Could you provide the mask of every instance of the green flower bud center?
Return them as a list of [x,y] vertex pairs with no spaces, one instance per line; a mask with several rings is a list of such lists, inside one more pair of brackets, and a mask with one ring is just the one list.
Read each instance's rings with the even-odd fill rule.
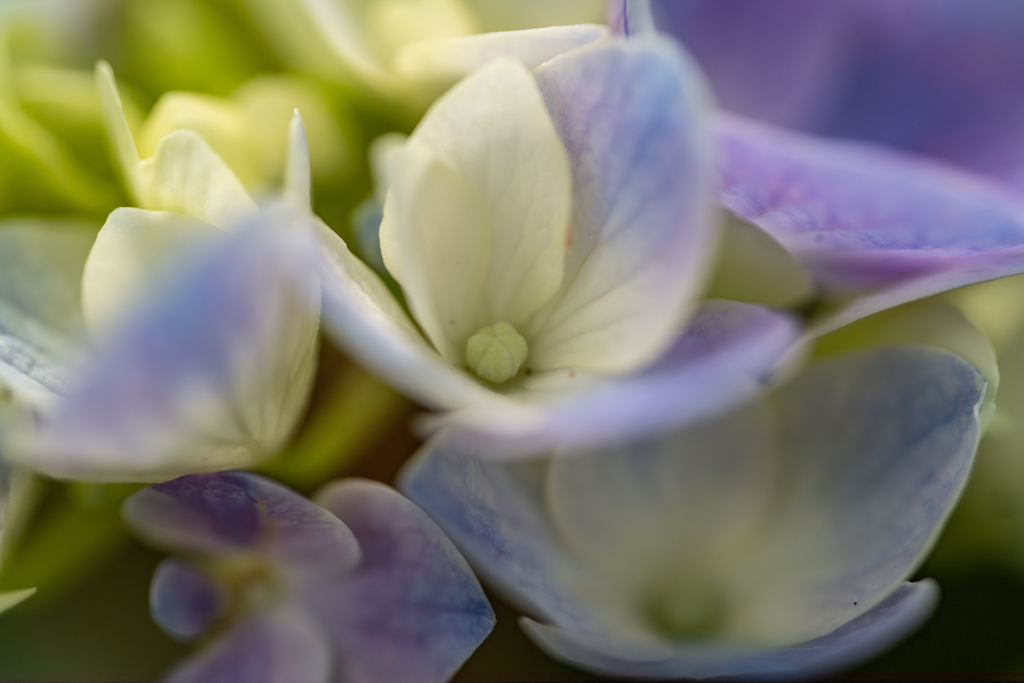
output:
[[654,630],[671,639],[681,641],[698,640],[713,636],[723,628],[728,609],[726,597],[718,586],[710,581],[694,580],[696,581],[683,581],[671,586],[662,586],[649,594],[643,607],[649,624]]
[[466,366],[479,377],[490,383],[499,384],[506,382],[517,374],[528,356],[528,346],[525,340],[511,324],[500,322],[481,329],[469,338],[466,345]]

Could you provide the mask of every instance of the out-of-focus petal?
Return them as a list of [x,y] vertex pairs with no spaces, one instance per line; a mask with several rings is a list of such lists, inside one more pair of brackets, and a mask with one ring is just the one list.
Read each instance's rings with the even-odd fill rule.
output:
[[933,346],[953,352],[972,365],[984,375],[987,384],[984,403],[980,412],[981,423],[984,431],[994,417],[996,396],[1000,385],[1000,372],[997,362],[997,352],[987,335],[972,325],[955,306],[935,297],[914,302],[878,313],[841,328],[817,340],[815,355],[821,357],[892,344]]
[[36,588],[31,588],[13,591],[0,592],[0,613],[1,613],[15,606],[30,597],[36,592]]
[[716,271],[707,295],[712,298],[719,298],[785,308],[798,306],[811,298],[816,291],[807,270],[768,233],[752,224],[726,212],[723,241]]
[[658,362],[640,373],[610,380],[565,370],[528,378],[514,398],[526,399],[518,404],[476,404],[439,419],[460,426],[460,439],[477,443],[487,457],[514,457],[559,447],[572,448],[616,444],[671,428],[679,428],[711,417],[743,402],[760,391],[796,342],[800,331],[795,320],[786,314],[738,302],[714,301],[705,304],[687,330]]
[[1024,205],[1016,197],[976,178],[940,164],[858,144],[817,139],[724,115],[716,123],[720,154],[720,199],[731,211],[765,229],[805,265],[828,296],[858,295],[856,317],[948,289],[1024,271]]
[[560,54],[605,37],[609,31],[603,26],[582,24],[567,26],[556,26],[517,31],[502,31],[413,42],[400,50],[394,57],[394,68],[397,74],[406,78],[440,84],[453,83],[495,58],[506,57],[517,60],[527,68],[532,69]]
[[359,562],[360,554],[357,540],[348,528],[334,516],[300,495],[271,480],[246,472],[228,472],[212,474],[191,475],[144,489],[128,499],[122,509],[124,519],[140,536],[161,547],[219,557],[260,555],[277,560],[298,570],[314,566],[319,574],[332,576],[344,574]]
[[286,201],[298,210],[312,212],[312,190],[310,154],[304,123],[297,108],[288,126],[288,149],[284,172],[284,185],[283,192]]
[[739,568],[739,580],[747,585],[732,631],[757,640],[786,644],[827,634],[879,604],[899,582],[908,578],[931,546],[960,495],[973,462],[980,434],[978,412],[986,388],[983,376],[954,354],[932,348],[895,346],[838,357],[815,364],[781,391],[777,399],[790,478],[785,498],[770,531],[762,536],[763,551]]
[[256,680],[262,683],[325,683],[330,679],[333,658],[329,642],[319,626],[297,611],[285,607],[244,618],[194,656],[170,672],[166,680],[170,683],[249,683]]
[[864,2],[860,0],[819,3],[812,0],[784,0],[768,3],[746,0],[702,0],[679,2],[672,0],[650,0],[650,11],[658,29],[679,38],[702,66],[715,90],[716,98],[725,109],[781,125],[793,126],[812,125],[829,112],[833,97],[843,88],[844,69],[848,56],[846,39],[850,36],[851,5]]
[[66,388],[67,374],[66,363],[76,355],[85,336],[81,307],[81,274],[91,245],[96,235],[94,226],[83,223],[19,219],[10,219],[0,223],[0,385],[13,393],[16,399],[33,406],[47,402]]
[[825,636],[791,646],[774,649],[757,649],[726,643],[713,648],[701,645],[656,647],[628,644],[595,634],[587,634],[538,623],[524,618],[520,622],[527,634],[551,656],[599,674],[657,679],[737,677],[761,680],[789,680],[809,678],[857,663],[887,648],[921,623],[933,610],[938,598],[938,588],[934,582],[927,580],[902,584],[873,609]]
[[327,486],[315,499],[344,522],[355,535],[362,552],[362,562],[355,571],[333,585],[310,587],[306,592],[309,604],[330,626],[340,660],[341,678],[355,683],[383,681],[440,682],[448,680],[490,632],[495,623],[494,614],[476,578],[453,544],[424,512],[390,488],[370,481],[346,480]]
[[608,0],[606,7],[606,22],[614,34],[633,37],[649,34],[655,30],[653,17],[649,0]]
[[704,84],[694,66],[668,40],[650,39],[603,41],[556,58],[536,69],[536,77],[560,135],[568,150],[573,172],[573,215],[564,278],[559,293],[532,319],[525,334],[531,339],[531,368],[541,371],[572,367],[601,372],[626,372],[650,363],[668,347],[693,311],[709,270],[718,232],[711,197],[711,151],[704,117],[708,106]]
[[566,587],[586,574],[565,552],[543,511],[545,463],[540,461],[505,464],[490,463],[479,457],[483,453],[449,438],[452,430],[445,430],[425,446],[400,474],[400,489],[435,519],[485,581],[530,615],[571,628],[587,631],[595,627],[589,608]]
[[755,0],[652,0],[658,27],[683,41],[706,70],[724,107],[737,113],[832,136],[869,140],[944,159],[1022,186],[1024,175],[1021,153],[1024,131],[1019,112],[1023,104],[1021,66],[1024,56],[1018,36],[1024,24],[1024,10],[1015,0],[991,0],[982,4],[952,0],[839,0],[823,3],[812,0],[780,0],[768,4]]
[[[771,412],[762,405],[755,404],[693,427],[619,449],[586,453],[576,458],[552,458],[546,481],[546,508],[563,546],[602,579],[607,588],[593,596],[590,604],[611,603],[636,593],[629,588],[649,584],[669,566],[682,591],[686,576],[697,576],[690,566],[715,573],[715,563],[726,550],[762,531],[763,516],[774,501],[779,477],[776,447],[779,434]],[[692,585],[689,590],[700,591],[704,586]]]
[[178,129],[160,140],[152,157],[144,161],[140,159],[123,111],[112,70],[106,62],[99,62],[96,69],[96,80],[100,95],[106,126],[128,187],[141,207],[149,210],[181,212],[222,228],[233,218],[255,211],[256,207],[241,183],[229,167],[196,132]]
[[[431,339],[448,361],[461,365],[466,340],[483,326],[505,321],[519,329],[561,286],[571,208],[571,180],[568,158],[532,76],[521,64],[502,58],[491,63],[457,85],[433,106],[410,138],[407,154],[422,156],[420,178],[410,178],[407,188],[399,177],[393,177],[380,233],[382,252],[390,273],[402,284],[412,310]],[[466,215],[451,237],[460,236],[463,244],[450,244],[438,227],[424,221],[452,221],[447,212],[462,210]],[[441,169],[447,170],[448,208],[425,202]],[[436,254],[425,251],[435,236],[448,248]]]
[[507,31],[601,22],[603,18],[604,0],[560,0],[556,4],[546,0],[518,0],[512,4],[505,0],[462,0],[473,8],[480,22],[481,32]]
[[150,211],[134,208],[120,208],[112,212],[98,235],[87,259],[81,281],[83,313],[92,332],[101,334],[108,331],[147,298],[151,298],[160,286],[181,267],[182,260],[213,244],[224,233],[213,225],[181,213],[166,211]]
[[304,233],[287,229],[294,217],[285,212],[270,212],[229,236],[179,273],[173,283],[108,341],[55,408],[41,420],[36,437],[13,448],[10,454],[51,475],[100,480],[159,481],[192,472],[247,466],[272,452],[287,437],[305,404],[316,360],[318,280],[315,273],[297,273],[289,254]]
[[222,609],[226,598],[224,588],[212,577],[190,564],[174,558],[170,558],[163,561],[156,569],[150,587],[150,608],[153,619],[166,633],[179,640],[187,641],[195,638],[203,633]]

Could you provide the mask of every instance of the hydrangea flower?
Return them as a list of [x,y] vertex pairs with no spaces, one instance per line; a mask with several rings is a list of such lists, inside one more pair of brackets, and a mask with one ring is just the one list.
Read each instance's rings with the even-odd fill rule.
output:
[[508,58],[491,62],[448,92],[429,111],[407,142],[388,154],[389,188],[380,233],[383,261],[402,289],[412,320],[374,274],[338,245],[335,271],[324,274],[324,320],[330,332],[369,367],[429,407],[457,412],[452,419],[521,446],[557,443],[592,443],[624,438],[679,421],[700,419],[755,392],[793,340],[797,329],[787,316],[736,302],[715,302],[702,309],[700,299],[718,237],[709,199],[711,172],[703,86],[685,58],[663,40],[607,40],[561,55],[531,72]]
[[751,677],[760,680],[815,676],[857,662],[885,648],[922,621],[934,606],[938,591],[933,581],[906,582],[932,544],[967,480],[980,432],[978,413],[986,383],[978,371],[950,352],[916,346],[889,346],[819,361],[773,394],[703,424],[628,445],[512,463],[488,462],[485,445],[467,449],[454,431],[444,431],[429,443],[402,475],[402,489],[440,524],[484,578],[527,614],[520,623],[530,637],[551,655],[598,674],[647,678]]
[[326,487],[318,497],[319,506],[276,483],[253,474],[232,472],[185,477],[139,491],[123,505],[124,520],[142,537],[160,547],[191,557],[189,561],[171,557],[157,568],[151,588],[152,617],[170,634],[185,640],[194,638],[219,621],[219,633],[169,675],[169,681],[258,681],[290,683],[447,680],[495,626],[494,615],[476,579],[455,547],[421,510],[384,485],[362,480],[342,480]]
[[[309,216],[309,158],[301,119],[292,121],[284,195],[293,207],[287,212],[263,216],[233,172],[197,133],[179,129],[164,138],[151,159],[140,161],[122,112],[109,68],[101,65],[96,76],[128,185],[143,208],[116,209],[95,238],[84,264],[44,252],[46,242],[30,243],[29,260],[15,272],[29,290],[43,282],[81,278],[81,307],[65,290],[41,288],[10,317],[17,348],[9,353],[10,380],[37,391],[29,405],[38,412],[37,424],[20,430],[11,425],[4,434],[5,457],[50,475],[108,481],[158,481],[191,472],[245,467],[273,453],[289,434],[305,405],[317,362],[319,286],[315,273],[297,273],[278,259],[276,243],[289,240],[294,215]],[[76,320],[92,333],[94,352],[86,354],[85,335],[39,338],[37,319],[47,322],[47,308],[59,304],[68,324]],[[249,219],[265,227],[261,237],[229,235],[231,228]],[[63,352],[55,355],[47,346],[59,342]]]

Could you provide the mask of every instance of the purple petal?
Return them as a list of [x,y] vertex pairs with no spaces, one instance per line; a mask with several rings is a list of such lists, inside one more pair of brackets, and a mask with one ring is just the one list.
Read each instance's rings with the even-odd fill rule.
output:
[[656,679],[738,677],[760,680],[789,680],[810,678],[841,669],[867,659],[890,646],[919,625],[933,610],[938,598],[938,590],[934,581],[901,584],[882,602],[870,611],[825,636],[793,646],[767,650],[724,644],[715,651],[699,645],[653,648],[631,646],[596,635],[579,633],[523,619],[521,624],[528,635],[551,656],[598,674]]
[[[824,141],[732,117],[721,117],[717,129],[720,152],[720,199],[732,212],[766,230],[800,261],[831,296],[868,293],[881,287],[894,305],[936,292],[1024,271],[1024,205],[1016,197],[969,175],[935,163],[858,144]],[[931,283],[923,288],[918,281]]]
[[[477,406],[450,414],[445,420],[460,427],[460,439],[483,450],[488,458],[513,457],[543,450],[615,444],[670,428],[680,428],[714,416],[756,395],[791,349],[800,332],[795,321],[787,315],[756,306],[729,301],[707,301],[687,330],[657,363],[640,373],[619,378],[550,402],[531,405],[508,418],[511,410]],[[572,376],[572,372],[560,371],[560,375]],[[537,381],[552,381],[549,376]]]
[[572,226],[561,290],[527,325],[531,367],[542,371],[570,367],[605,372],[629,372],[654,360],[668,347],[680,327],[693,312],[706,276],[717,232],[709,185],[712,160],[707,127],[710,105],[702,78],[691,62],[668,41],[654,37],[629,41],[617,38],[564,54],[536,68],[535,76],[572,165],[574,192]]
[[137,533],[147,540],[164,548],[213,556],[226,556],[258,552],[277,560],[298,572],[324,574],[345,573],[359,561],[358,543],[350,530],[334,516],[300,495],[271,480],[247,472],[227,472],[214,474],[191,475],[144,489],[127,499],[122,510],[125,521]]
[[41,423],[37,442],[29,445],[33,467],[54,476],[99,480],[158,481],[191,472],[244,467],[278,445],[299,415],[312,374],[316,339],[319,292],[315,273],[297,277],[289,255],[299,237],[290,215],[271,213],[236,231],[190,267],[106,344],[63,401]]
[[606,14],[606,23],[615,35],[636,36],[647,34],[655,29],[650,7],[648,0],[612,0],[607,3]]
[[545,463],[541,461],[506,463],[487,462],[478,450],[468,448],[449,430],[445,430],[426,445],[400,474],[401,489],[439,524],[490,586],[494,587],[526,613],[576,630],[589,631],[596,627],[589,609],[568,590],[565,580],[582,576],[585,572],[566,554],[543,512]]
[[1024,46],[1019,39],[1024,26],[1024,7],[1014,0],[961,1],[957,0],[777,0],[768,4],[757,0],[653,0],[657,26],[682,40],[706,69],[723,106],[735,112],[828,135],[871,140],[931,155],[1024,185],[1024,71]]
[[194,639],[205,631],[224,606],[225,594],[223,588],[214,578],[190,564],[174,558],[163,560],[156,570],[150,586],[150,608],[154,621],[167,633],[176,639],[186,641]]
[[827,111],[831,98],[842,85],[850,6],[843,0],[775,0],[768,2],[753,0],[651,0],[651,13],[658,28],[681,40],[704,69],[722,106],[731,111],[786,126],[812,125]]
[[471,570],[451,542],[425,513],[389,487],[369,481],[347,480],[329,486],[317,499],[353,530],[364,555],[358,570],[330,588],[319,586],[307,592],[310,605],[329,625],[340,657],[343,679],[356,683],[382,681],[439,682],[448,680],[491,631],[495,622],[494,614]]
[[330,645],[320,628],[294,610],[279,609],[246,618],[232,626],[228,631],[194,656],[178,666],[166,677],[169,683],[309,683],[324,683],[330,679],[332,660]]

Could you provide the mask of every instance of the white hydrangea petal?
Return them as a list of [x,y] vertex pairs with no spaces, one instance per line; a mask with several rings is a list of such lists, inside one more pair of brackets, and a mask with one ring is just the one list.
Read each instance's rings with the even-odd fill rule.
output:
[[558,295],[531,322],[526,333],[531,340],[532,367],[539,370],[573,367],[600,372],[627,372],[651,362],[669,346],[695,308],[711,266],[717,231],[711,193],[712,172],[710,139],[705,120],[709,100],[698,70],[668,41],[653,39],[630,41],[623,39],[603,41],[558,57],[536,69],[536,77],[573,165],[574,215],[563,286]]
[[763,551],[735,570],[735,581],[747,583],[731,632],[766,642],[792,643],[826,634],[871,609],[912,573],[931,546],[960,495],[973,462],[980,433],[978,412],[985,392],[984,378],[973,367],[949,352],[927,347],[895,346],[836,357],[817,363],[780,391],[777,397],[790,476],[787,492],[770,531],[762,536]]
[[517,403],[476,404],[439,418],[438,422],[458,425],[465,439],[478,440],[490,458],[514,458],[555,448],[573,449],[621,444],[672,428],[681,428],[724,412],[761,392],[765,382],[792,353],[800,331],[795,320],[790,315],[756,306],[728,301],[707,301],[687,329],[659,361],[642,372],[612,379],[574,370],[561,370],[529,376],[511,396]]
[[[432,151],[480,195],[488,212],[488,223],[478,229],[491,231],[491,251],[477,255],[486,265],[486,286],[478,293],[482,312],[491,318],[486,323],[506,322],[518,328],[561,286],[572,200],[572,182],[567,155],[532,75],[521,63],[501,58],[488,64],[454,87],[429,110],[409,140]],[[401,282],[403,272],[388,267]]]
[[324,326],[328,334],[369,368],[418,401],[433,408],[452,409],[483,401],[508,401],[484,388],[465,373],[449,364],[430,346],[376,273],[352,254],[342,240],[325,225],[319,231],[325,248],[312,256],[305,265],[320,269],[323,289],[322,300]]
[[230,168],[196,132],[178,129],[162,139],[152,157],[144,161],[140,159],[123,111],[112,70],[106,62],[99,62],[96,68],[96,77],[105,124],[127,184],[136,201],[144,209],[181,212],[222,228],[234,217],[257,210],[255,204]]
[[381,252],[389,271],[401,284],[411,311],[441,356],[455,367],[463,366],[466,339],[490,321],[482,293],[486,286],[492,251],[492,243],[487,206],[479,193],[447,164],[422,145],[411,141],[392,165],[393,176],[380,229]]
[[597,674],[652,679],[696,679],[730,677],[768,681],[813,678],[865,660],[890,646],[916,627],[932,612],[938,599],[938,588],[934,582],[926,580],[915,583],[903,583],[873,609],[825,636],[791,646],[772,649],[757,649],[725,643],[712,646],[697,644],[677,647],[634,645],[596,634],[589,634],[542,624],[523,618],[520,623],[527,635],[551,656]]
[[[669,566],[675,574],[683,567],[691,565],[694,571],[716,572],[714,562],[723,551],[759,531],[762,517],[772,504],[778,478],[777,428],[768,409],[756,403],[718,419],[624,448],[551,459],[546,484],[546,509],[563,545],[620,592],[658,580],[657,574]],[[598,601],[617,591],[607,590],[593,598]]]
[[223,236],[222,230],[210,224],[182,213],[126,208],[120,208],[112,212],[97,236],[86,263],[82,277],[82,308],[89,328],[95,334],[104,334],[158,287],[166,284],[165,280],[182,261]]
[[454,83],[493,59],[504,57],[515,59],[530,70],[558,55],[608,36],[607,27],[591,24],[565,25],[514,31],[498,31],[465,36],[446,37],[410,43],[396,53],[393,63],[394,71],[401,77],[441,84]]

